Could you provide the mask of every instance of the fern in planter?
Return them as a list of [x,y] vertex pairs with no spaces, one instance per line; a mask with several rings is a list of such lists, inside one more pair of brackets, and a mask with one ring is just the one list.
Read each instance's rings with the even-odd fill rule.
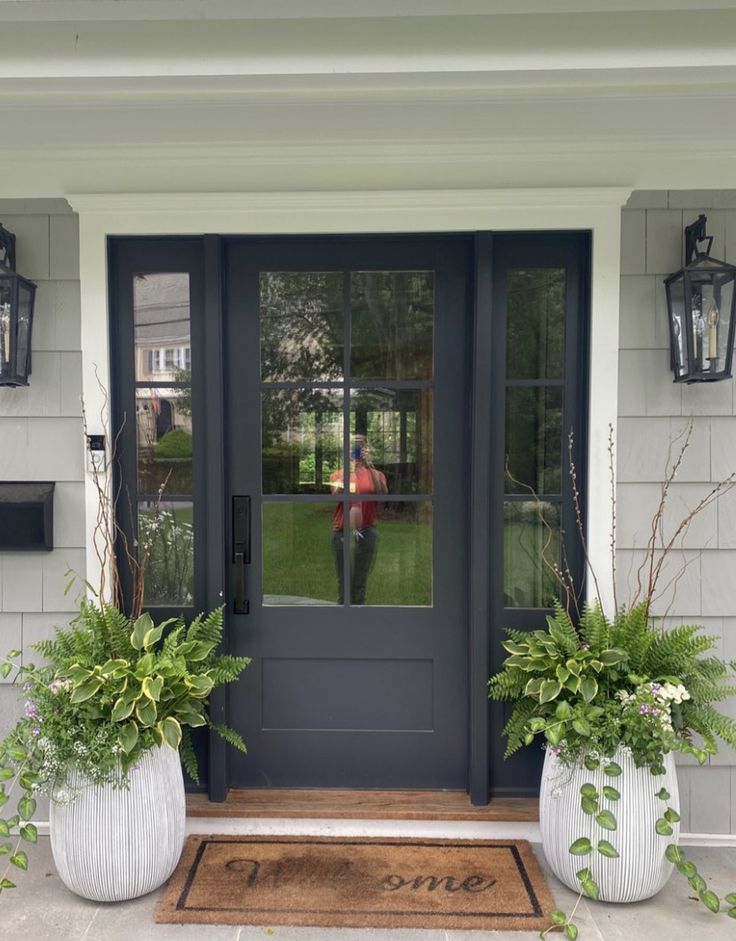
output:
[[[717,639],[703,634],[699,626],[687,625],[665,629],[655,622],[650,610],[664,561],[697,513],[734,485],[734,474],[716,486],[684,518],[670,539],[659,548],[665,502],[689,441],[689,432],[678,457],[667,473],[644,560],[637,574],[638,591],[627,605],[616,605],[612,618],[604,613],[597,581],[592,575],[598,600],[579,609],[570,574],[543,559],[558,580],[566,606],[556,600],[546,630],[510,631],[503,647],[507,654],[500,672],[489,680],[489,697],[513,705],[504,729],[507,757],[540,736],[562,765],[595,773],[598,786],[589,780],[580,786],[579,811],[612,837],[595,841],[582,834],[570,843],[569,854],[585,863],[575,874],[581,892],[572,913],[552,912],[550,930],[561,930],[573,941],[579,932],[572,918],[583,893],[596,900],[600,889],[594,878],[595,858],[619,859],[615,836],[620,795],[616,782],[623,770],[612,758],[621,747],[632,757],[634,768],[648,769],[654,777],[665,773],[665,756],[672,752],[691,754],[701,763],[717,752],[719,740],[736,748],[736,720],[721,714],[715,706],[736,693],[736,661],[727,663],[713,654]],[[668,843],[663,856],[674,864],[706,907],[717,913],[722,903],[675,842]],[[665,787],[650,793],[662,803],[654,828],[659,837],[672,836],[679,817]],[[569,445],[570,476],[583,554],[588,561],[570,438]],[[724,897],[728,914],[736,919],[736,892]],[[615,499],[612,503],[612,562],[615,585]],[[614,488],[612,431],[609,440],[612,493]]]
[[[210,721],[209,698],[214,689],[238,678],[250,660],[220,652],[223,632],[223,608],[196,617],[188,625],[179,617],[156,623],[142,608],[150,544],[144,539],[132,548],[118,525],[109,472],[115,458],[115,439],[105,433],[105,440],[113,445],[102,468],[91,471],[99,502],[92,543],[100,566],[100,582],[97,591],[85,582],[89,595],[80,599],[78,613],[68,626],[56,629],[55,638],[33,645],[46,662],[44,666],[23,665],[17,669],[16,682],[22,685],[26,700],[24,714],[0,745],[0,890],[15,887],[10,875],[12,868],[26,869],[29,862],[21,844],[37,842],[37,830],[31,821],[35,813],[37,793],[47,794],[57,807],[75,799],[73,781],[134,789],[129,775],[154,748],[177,750],[192,779],[199,780],[190,729],[206,725],[243,752],[246,745],[234,730]],[[7,679],[15,668],[21,651],[12,651],[0,661],[0,675]],[[128,600],[122,596],[120,565],[129,567],[134,591]],[[178,811],[183,839],[183,785],[178,761],[173,762],[182,799]],[[115,552],[122,545],[122,559]]]
[[[89,783],[127,787],[128,775],[146,751],[161,745],[179,750],[185,767],[193,779],[198,782],[197,764],[190,738],[190,729],[207,725],[243,752],[246,745],[234,730],[210,722],[207,702],[213,689],[236,679],[249,663],[249,659],[216,652],[222,638],[223,609],[195,618],[188,626],[176,618],[156,625],[147,612],[133,619],[111,605],[84,600],[80,602],[80,612],[69,627],[57,629],[55,638],[33,645],[48,663],[44,667],[24,666],[17,671],[26,696],[25,713],[0,746],[0,806],[15,798],[15,815],[0,818],[0,853],[10,858],[0,880],[0,890],[14,886],[9,877],[10,866],[27,869],[27,857],[20,844],[37,840],[36,828],[30,822],[35,812],[37,792],[63,803],[74,798],[68,787],[69,769],[73,766]],[[13,650],[0,669],[3,676],[8,676],[19,653]]]
[[[718,640],[701,634],[698,626],[678,626],[668,630],[657,627],[649,616],[646,601],[618,612],[609,622],[598,603],[584,609],[577,628],[566,610],[557,601],[554,618],[548,618],[548,631],[511,631],[503,647],[508,653],[502,671],[488,681],[490,698],[515,703],[504,730],[507,757],[541,733],[570,765],[592,750],[609,757],[620,744],[630,748],[637,766],[660,767],[663,752],[676,751],[692,754],[701,762],[717,751],[717,738],[736,748],[736,720],[724,716],[712,706],[736,693],[736,662],[728,663],[709,655]],[[693,732],[702,737],[703,747],[693,745]]]

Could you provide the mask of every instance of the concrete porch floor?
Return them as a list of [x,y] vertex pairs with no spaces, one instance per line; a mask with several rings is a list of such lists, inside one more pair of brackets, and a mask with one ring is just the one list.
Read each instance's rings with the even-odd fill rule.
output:
[[[188,941],[377,941],[480,941],[487,938],[502,941],[528,941],[539,936],[533,932],[481,932],[473,931],[300,928],[256,926],[157,925],[153,921],[153,912],[161,890],[131,902],[102,904],[85,901],[68,892],[56,874],[47,837],[40,837],[38,846],[29,849],[30,870],[16,875],[18,888],[0,893],[0,937],[5,941]],[[736,923],[724,913],[713,915],[693,899],[686,881],[676,873],[665,888],[655,899],[624,906],[580,902],[577,920],[581,941],[626,941],[659,937],[679,941],[699,937],[714,941],[736,938]],[[712,888],[722,896],[736,890],[736,848],[688,847],[688,853]],[[569,913],[576,897],[548,872],[539,844],[533,846],[540,860],[557,904]],[[551,939],[564,936],[552,933]]]

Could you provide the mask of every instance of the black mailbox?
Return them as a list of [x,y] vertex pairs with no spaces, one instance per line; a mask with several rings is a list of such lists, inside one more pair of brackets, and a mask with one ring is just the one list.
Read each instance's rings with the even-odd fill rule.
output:
[[55,482],[0,482],[0,551],[49,551],[53,549],[53,497]]

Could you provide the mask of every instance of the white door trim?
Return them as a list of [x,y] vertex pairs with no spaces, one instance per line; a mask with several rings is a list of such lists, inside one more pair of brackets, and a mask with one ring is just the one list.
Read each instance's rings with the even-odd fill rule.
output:
[[[206,233],[268,235],[399,232],[591,230],[592,236],[590,382],[587,478],[589,559],[597,574],[606,607],[612,606],[610,534],[601,521],[610,519],[610,491],[607,445],[609,423],[616,430],[618,390],[618,345],[621,209],[634,187],[580,188],[489,190],[437,190],[294,192],[70,194],[67,198],[80,219],[80,266],[83,368],[83,391],[91,433],[101,433],[105,401],[100,386],[110,389],[107,269],[107,237],[112,236],[196,235]],[[91,478],[86,481],[87,579],[98,585],[99,564],[92,540],[98,497]]]

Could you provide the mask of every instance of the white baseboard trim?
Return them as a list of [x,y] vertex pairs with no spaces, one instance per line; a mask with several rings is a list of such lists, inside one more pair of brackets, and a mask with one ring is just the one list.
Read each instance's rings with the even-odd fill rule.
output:
[[[186,834],[271,835],[313,836],[394,837],[477,839],[523,839],[533,843],[541,843],[539,824],[526,822],[426,821],[268,818],[188,817]],[[681,845],[721,847],[736,846],[736,834],[681,833],[680,840]],[[39,834],[48,836],[49,832],[49,821],[36,822]]]

